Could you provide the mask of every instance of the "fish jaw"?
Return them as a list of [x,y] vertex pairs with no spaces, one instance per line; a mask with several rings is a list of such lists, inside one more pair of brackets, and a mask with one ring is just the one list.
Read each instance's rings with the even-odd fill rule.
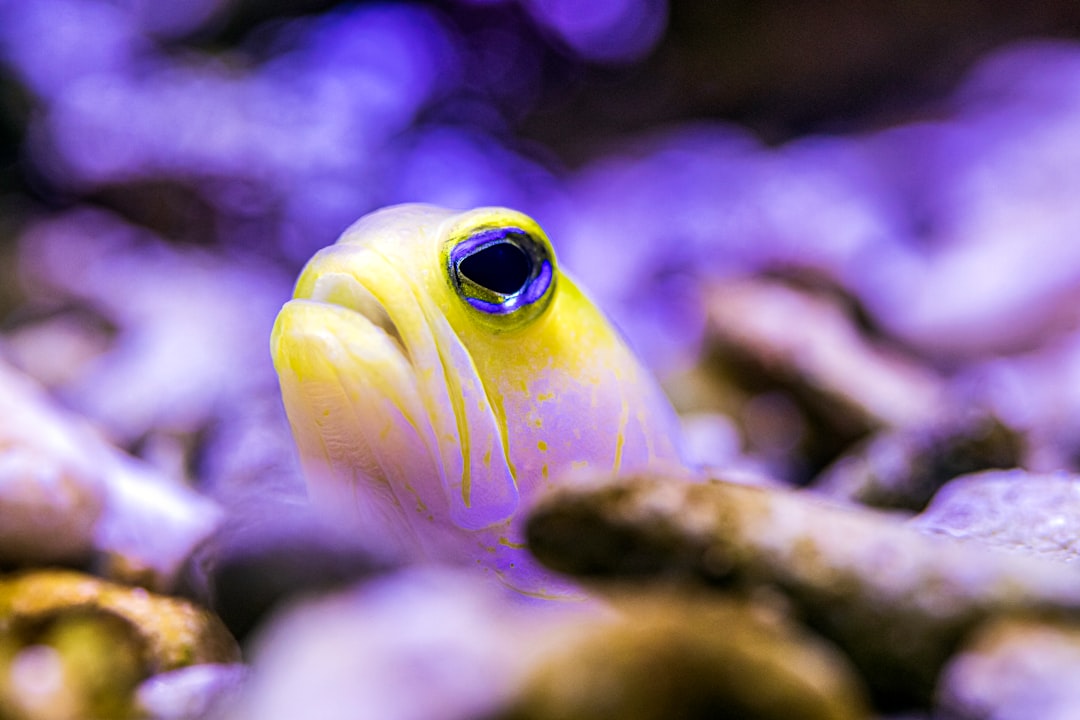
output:
[[272,335],[272,352],[286,411],[293,431],[312,503],[375,546],[398,552],[427,555],[443,534],[438,525],[440,476],[424,405],[416,390],[411,366],[396,340],[378,324],[350,308],[307,299],[294,299],[281,308]]
[[284,400],[313,504],[368,545],[411,559],[426,558],[472,564],[503,585],[525,596],[548,599],[581,598],[582,592],[575,584],[542,567],[529,553],[523,540],[520,516],[503,517],[508,511],[478,488],[473,503],[495,502],[493,513],[502,519],[478,528],[462,528],[460,514],[446,494],[440,477],[441,459],[414,370],[393,332],[348,308],[308,299],[293,299],[282,308],[272,333],[272,350]]
[[[352,525],[381,530],[379,536],[404,545],[408,556],[419,546],[427,557],[457,560],[475,555],[476,539],[463,536],[504,522],[516,512],[519,502],[516,480],[506,456],[503,430],[470,357],[441,312],[438,302],[415,290],[379,253],[341,246],[327,250],[311,265],[294,298],[281,309],[272,338],[272,350],[286,407],[313,502]],[[349,262],[359,252],[365,253],[365,263]]]

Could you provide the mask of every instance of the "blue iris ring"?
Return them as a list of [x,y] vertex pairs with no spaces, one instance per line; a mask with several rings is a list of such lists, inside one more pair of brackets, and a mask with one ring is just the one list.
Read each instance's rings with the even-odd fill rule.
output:
[[455,287],[463,299],[476,309],[484,313],[494,315],[507,315],[534,304],[545,296],[553,282],[553,265],[543,245],[522,229],[514,227],[480,229],[451,248],[448,259],[449,268]]

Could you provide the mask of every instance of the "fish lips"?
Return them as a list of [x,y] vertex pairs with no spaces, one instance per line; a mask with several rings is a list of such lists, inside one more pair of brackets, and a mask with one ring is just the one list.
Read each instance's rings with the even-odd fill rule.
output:
[[[504,439],[476,369],[444,318],[418,305],[417,296],[403,285],[383,301],[351,274],[334,270],[320,274],[306,294],[285,304],[275,324],[271,348],[313,501],[348,515],[370,529],[428,549],[449,545],[440,528],[477,530],[502,523],[514,515],[519,502],[516,481],[505,458]],[[426,555],[445,555],[440,549]]]
[[412,380],[412,369],[398,344],[377,325],[348,308],[308,299],[295,299],[285,304],[278,316],[272,336],[272,349],[284,403],[313,502],[377,545],[407,548],[425,544],[405,509],[429,505],[433,499],[419,496],[426,488],[414,488],[415,478],[437,473],[431,451],[418,429],[423,418],[423,407]]

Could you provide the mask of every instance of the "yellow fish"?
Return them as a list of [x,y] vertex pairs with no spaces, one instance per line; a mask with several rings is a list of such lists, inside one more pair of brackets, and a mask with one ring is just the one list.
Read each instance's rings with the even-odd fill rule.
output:
[[413,557],[475,564],[523,594],[552,598],[570,592],[569,585],[542,569],[524,548],[521,519],[529,500],[551,483],[572,480],[574,470],[623,472],[680,465],[676,416],[660,388],[604,316],[557,263],[551,243],[535,221],[518,211],[491,207],[461,212],[428,205],[399,205],[373,212],[352,225],[335,244],[316,253],[298,279],[294,296],[279,312],[271,338],[273,358],[311,500],[366,540]]

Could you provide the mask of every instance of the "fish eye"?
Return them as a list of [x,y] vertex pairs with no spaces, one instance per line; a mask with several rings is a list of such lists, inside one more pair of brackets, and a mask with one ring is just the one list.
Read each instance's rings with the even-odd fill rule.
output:
[[546,297],[552,284],[553,274],[552,262],[545,243],[539,241],[523,229],[515,227],[499,227],[478,229],[452,247],[448,256],[449,271],[456,291],[473,308],[490,315],[507,315],[537,304],[539,300]]
[[469,255],[464,256],[458,264],[458,271],[461,276],[480,286],[504,295],[512,295],[521,291],[531,276],[531,262],[527,254],[516,245],[509,242],[494,242],[481,248]]

